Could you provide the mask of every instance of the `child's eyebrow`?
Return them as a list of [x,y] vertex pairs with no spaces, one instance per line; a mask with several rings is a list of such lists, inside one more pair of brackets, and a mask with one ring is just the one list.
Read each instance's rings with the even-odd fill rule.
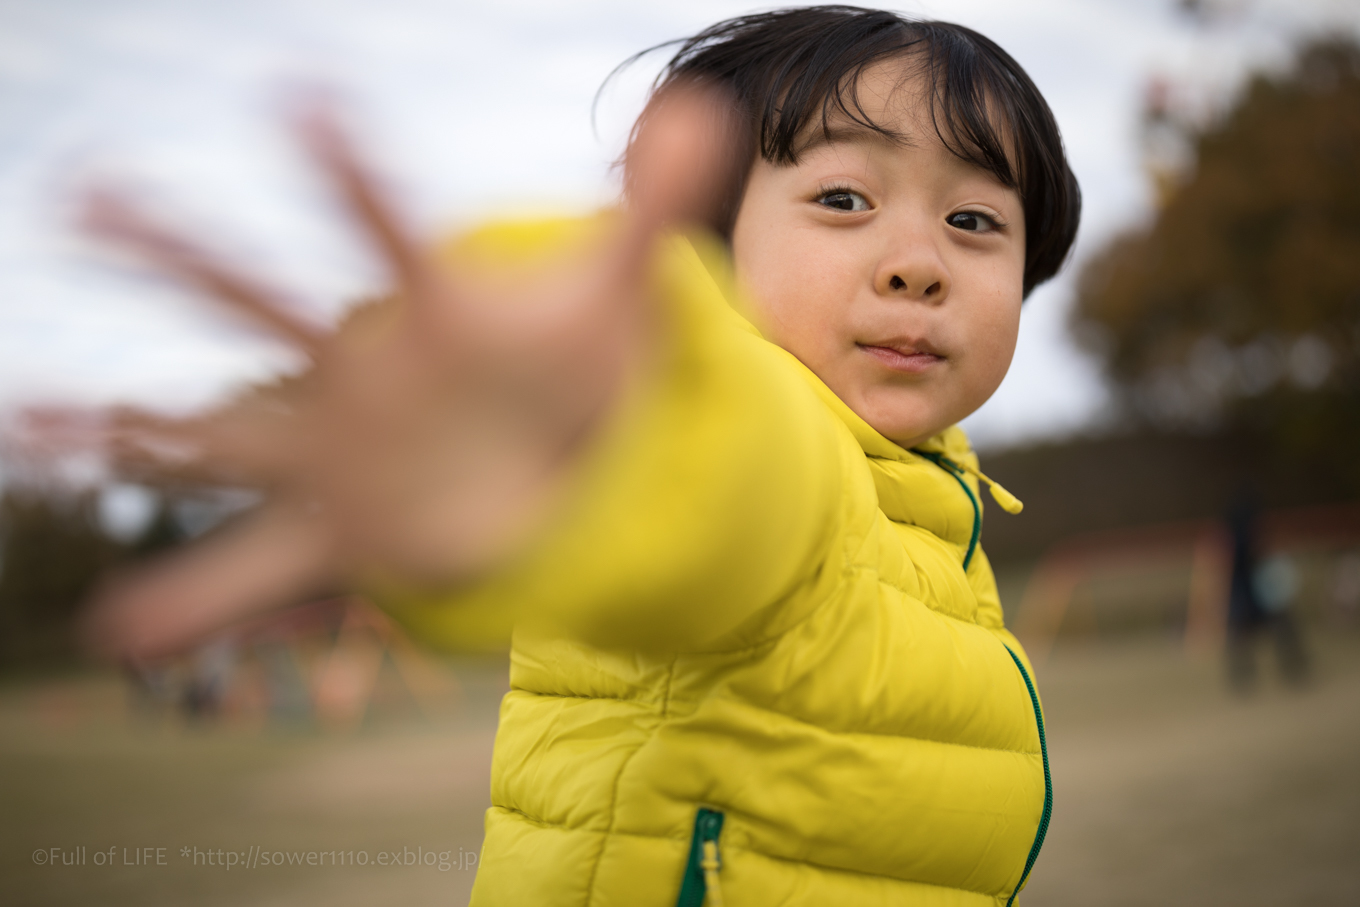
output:
[[[910,134],[882,127],[872,127],[860,122],[841,119],[820,129],[810,130],[806,140],[796,148],[796,157],[800,159],[806,154],[821,148],[841,144],[861,146],[897,147],[912,146],[915,139]],[[963,155],[955,151],[954,155],[964,164],[1005,188],[1014,189],[1013,185],[1007,183],[992,169],[975,159]]]
[[839,144],[852,144],[859,145],[870,144],[898,146],[911,144],[910,137],[897,131],[880,128],[874,128],[858,122],[840,122],[827,125],[820,129],[812,130],[805,141],[798,147],[797,152],[799,156],[824,146]]

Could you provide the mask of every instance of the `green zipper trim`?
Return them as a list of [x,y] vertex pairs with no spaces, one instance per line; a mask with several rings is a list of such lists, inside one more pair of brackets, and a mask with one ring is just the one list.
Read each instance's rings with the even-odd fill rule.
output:
[[718,842],[725,816],[722,812],[702,807],[697,811],[689,854],[677,902],[677,907],[701,907],[707,895],[706,879],[701,864],[703,856],[703,843],[711,841]]
[[954,478],[963,489],[973,507],[974,519],[971,537],[963,562],[963,568],[966,573],[980,540],[981,524],[981,510],[979,502],[973,491],[962,477],[963,470],[951,460],[945,456],[912,448],[913,452],[934,463]]
[[1053,794],[1049,762],[1047,753],[1044,723],[1041,708],[1035,687],[1020,658],[1007,646],[1007,650],[1022,675],[1029,693],[1036,718],[1043,762],[1045,785],[1045,801],[1039,825],[1020,880],[1005,906],[1010,907],[1027,879],[1042,847],[1051,818]]

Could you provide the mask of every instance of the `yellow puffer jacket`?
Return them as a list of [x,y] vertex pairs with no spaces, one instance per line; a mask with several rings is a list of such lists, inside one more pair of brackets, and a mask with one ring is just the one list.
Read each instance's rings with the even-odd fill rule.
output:
[[[908,452],[885,439],[854,414],[791,355],[762,339],[736,311],[723,257],[676,239],[659,257],[655,281],[671,323],[665,354],[600,437],[558,519],[517,559],[453,600],[392,596],[387,606],[420,636],[457,645],[512,607],[519,618],[492,771],[492,802],[473,905],[669,907],[673,905],[1007,905],[1025,881],[1045,835],[1051,800],[1040,707],[1024,654],[1004,626],[993,574],[978,544],[981,517],[974,456],[957,427]],[[562,228],[543,224],[487,230],[459,251],[497,257],[537,247]]]

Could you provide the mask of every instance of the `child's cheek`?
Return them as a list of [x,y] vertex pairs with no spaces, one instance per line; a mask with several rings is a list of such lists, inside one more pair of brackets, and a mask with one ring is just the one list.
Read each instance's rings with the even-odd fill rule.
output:
[[978,373],[972,382],[975,386],[974,394],[982,398],[975,404],[979,406],[994,393],[1008,372],[1017,346],[1020,318],[1020,291],[1018,285],[1012,293],[1002,289],[983,311],[985,315],[971,333],[970,343],[976,352],[971,358]]

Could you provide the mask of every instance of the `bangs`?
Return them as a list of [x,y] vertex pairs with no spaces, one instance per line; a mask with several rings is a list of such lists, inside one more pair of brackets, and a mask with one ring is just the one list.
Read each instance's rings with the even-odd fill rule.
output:
[[[897,142],[907,138],[872,119],[858,97],[865,73],[879,63],[900,60],[910,68],[898,85],[918,76],[923,80],[932,125],[939,140],[952,154],[993,175],[1002,185],[1019,190],[1025,167],[1016,157],[1019,149],[1014,139],[1017,130],[1010,107],[1002,102],[998,74],[992,67],[976,67],[958,61],[950,48],[917,36],[892,35],[880,48],[848,47],[843,60],[810,61],[807,67],[793,66],[781,83],[768,87],[765,108],[757,115],[760,157],[774,164],[796,165],[809,136],[815,129],[830,141],[834,122],[848,122]],[[812,64],[820,62],[833,64],[822,69]],[[895,33],[905,30],[901,23],[896,23]],[[809,77],[813,73],[825,74],[823,78]]]

